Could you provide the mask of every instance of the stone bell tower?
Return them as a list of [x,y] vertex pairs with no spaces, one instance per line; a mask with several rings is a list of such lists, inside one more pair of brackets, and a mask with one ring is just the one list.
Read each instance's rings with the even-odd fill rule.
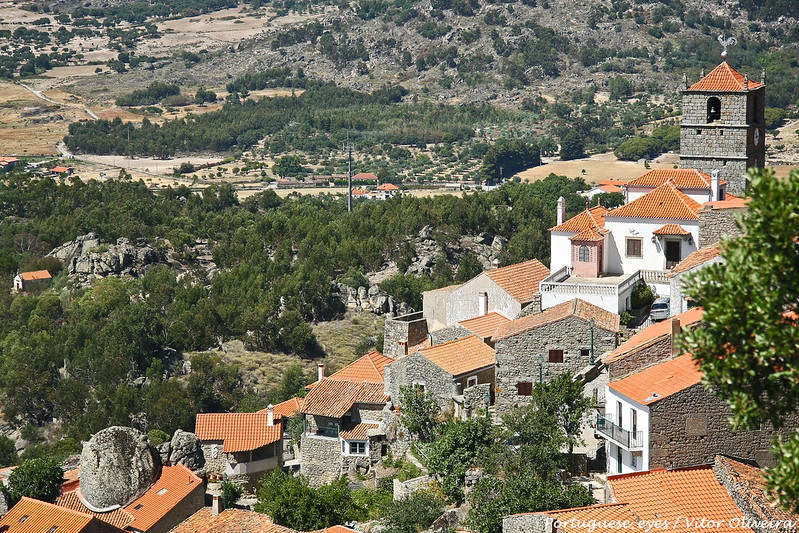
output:
[[734,44],[734,40],[724,41],[720,35],[719,40],[725,48],[722,54],[722,63],[690,87],[686,76],[682,93],[683,114],[680,138],[680,167],[685,168],[694,168],[710,174],[715,170],[719,171],[720,178],[728,182],[727,191],[736,195],[743,195],[746,189],[745,170],[752,167],[763,168],[765,161],[764,131],[765,89],[765,71],[757,83],[737,71],[727,63],[726,45]]

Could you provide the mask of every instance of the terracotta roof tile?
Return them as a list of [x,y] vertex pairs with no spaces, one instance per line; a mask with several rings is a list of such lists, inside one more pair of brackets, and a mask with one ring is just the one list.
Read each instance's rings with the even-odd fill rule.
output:
[[282,425],[278,422],[271,426],[266,425],[268,414],[264,411],[254,413],[201,413],[196,415],[195,433],[201,441],[224,441],[223,452],[230,453],[253,450],[278,441],[282,438]]
[[593,228],[586,228],[586,229],[569,238],[570,241],[595,242],[604,240],[607,230],[597,230]]
[[[492,312],[481,316],[461,321],[458,323],[476,335],[483,338],[491,338],[497,329],[497,328],[511,321],[509,319],[497,312]],[[410,351],[408,353],[414,353]]]
[[355,361],[327,377],[326,379],[352,381],[358,381],[376,383],[383,383],[384,379],[384,367],[394,361],[393,359],[377,351],[373,351],[355,360]]
[[142,531],[146,531],[154,526],[171,511],[188,497],[195,490],[204,491],[203,481],[184,465],[163,466],[160,477],[146,493],[124,509],[134,517],[134,521],[127,527]]
[[680,225],[678,224],[666,224],[660,228],[653,231],[653,234],[660,235],[674,235],[681,236],[690,235],[691,233]]
[[681,261],[669,272],[668,276],[672,277],[677,274],[687,271],[697,266],[707,262],[719,256],[721,252],[721,246],[719,242],[713,245],[694,251]]
[[749,199],[747,198],[741,198],[728,193],[727,193],[724,200],[706,202],[702,204],[702,209],[707,210],[734,209],[738,209],[747,207]]
[[[295,397],[273,406],[275,418],[282,417],[292,417],[296,412],[301,411],[304,403],[304,398],[300,397]],[[258,412],[268,412],[264,409]]]
[[420,353],[427,359],[441,368],[452,376],[457,376],[496,364],[495,350],[478,337],[473,335],[456,340],[422,349]]
[[497,330],[492,340],[498,341],[528,331],[551,324],[571,316],[580,318],[587,322],[593,317],[597,327],[616,332],[619,330],[619,316],[592,304],[579,299],[573,299],[547,309],[541,312],[514,320]]
[[702,308],[697,307],[674,316],[667,320],[650,325],[634,335],[603,357],[603,362],[607,364],[614,362],[626,356],[630,353],[657,339],[670,335],[671,331],[671,319],[679,319],[682,327],[693,324],[701,320],[703,313]]
[[608,383],[608,387],[618,393],[642,405],[648,405],[681,391],[700,382],[703,376],[701,369],[691,354],[685,354],[680,356],[652,366],[622,379]]
[[0,519],[0,530],[9,533],[46,533],[56,530],[52,529],[57,526],[57,533],[76,533],[92,530],[91,525],[98,522],[90,515],[34,499],[23,497],[11,510]]
[[204,507],[172,529],[169,533],[297,533],[295,530],[275,524],[269,516],[265,514],[247,510],[233,508],[224,510],[214,517],[210,507]]
[[385,393],[383,383],[358,382],[335,380],[326,378],[316,383],[316,384],[306,397],[302,412],[307,414],[341,418],[355,403],[384,404],[388,398]]
[[60,166],[56,166],[51,169],[52,172],[59,173],[63,173],[72,170],[72,167]]
[[[748,90],[744,88],[744,75],[740,73],[732,67],[725,61],[724,61],[700,80],[689,87],[687,91],[712,91],[735,92],[743,92]],[[764,86],[759,82],[748,80],[748,89],[751,90]]]
[[714,469],[718,478],[730,480],[725,487],[732,497],[741,508],[741,501],[747,510],[748,517],[758,521],[787,521],[799,522],[799,516],[782,509],[776,503],[776,495],[767,489],[763,471],[759,468],[727,457],[716,455]]
[[356,174],[352,177],[353,181],[377,181],[378,177],[373,173],[359,173],[357,174]]
[[528,261],[491,270],[484,272],[487,276],[509,294],[509,295],[523,304],[532,301],[533,295],[539,292],[539,286],[541,281],[550,274],[549,269],[536,259],[533,259]]
[[432,342],[429,336],[422,341],[414,346],[408,347],[408,354],[414,353],[424,348],[430,347]]
[[368,431],[374,429],[378,429],[378,424],[362,423],[357,423],[346,429],[341,429],[340,434],[341,438],[345,440],[368,440]]
[[622,192],[622,190],[618,185],[610,184],[603,184],[596,186],[600,189],[608,193],[613,193]]
[[389,183],[384,183],[377,187],[377,190],[394,191],[400,190],[398,189],[400,188],[393,184]]
[[681,533],[696,532],[702,519],[720,522],[719,527],[712,527],[713,531],[719,533],[752,533],[752,530],[744,526],[735,526],[733,519],[740,519],[742,514],[716,477],[710,465],[699,467],[670,470],[655,470],[643,473],[609,476],[608,481],[615,501],[628,503],[632,511],[643,521],[660,520],[667,525],[664,529]]
[[679,190],[671,181],[667,182],[644,195],[630,202],[607,213],[606,217],[633,217],[665,219],[698,220],[697,211],[701,208],[699,204]]
[[40,270],[38,271],[24,272],[20,274],[21,278],[26,281],[43,280],[52,279],[51,274],[46,270]]
[[64,493],[57,498],[55,505],[90,515],[104,522],[119,528],[123,529],[134,521],[133,515],[121,508],[106,512],[99,513],[91,510],[82,502],[77,489],[69,492]]
[[587,229],[593,229],[598,230],[604,228],[604,218],[609,210],[602,206],[596,206],[585,210],[579,214],[549,229],[549,231],[556,231],[573,232],[578,233]]
[[[709,189],[711,186],[711,176],[704,172],[694,169],[653,169],[630,181],[625,185],[628,187],[658,187],[670,180],[678,189]],[[723,180],[720,180],[721,183],[727,183]]]
[[324,529],[312,532],[310,533],[354,533],[356,530],[340,525],[335,525]]

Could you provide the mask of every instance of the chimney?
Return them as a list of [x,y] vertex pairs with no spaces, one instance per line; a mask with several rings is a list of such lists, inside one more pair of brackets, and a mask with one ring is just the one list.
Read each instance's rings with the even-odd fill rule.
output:
[[317,380],[320,381],[324,378],[324,374],[325,366],[322,362],[317,365]]
[[488,297],[487,292],[479,292],[478,297],[478,310],[479,316],[487,315],[488,311]]
[[744,75],[744,79],[743,86],[744,90],[748,90],[749,88],[749,84],[748,75]]
[[682,331],[680,319],[674,317],[671,321],[671,331],[670,335],[671,351],[671,356],[676,357],[680,355],[679,350],[676,343],[677,337]]
[[267,426],[274,426],[274,406],[270,403],[267,407]]
[[720,199],[719,190],[719,171],[716,169],[711,172],[711,190],[710,194],[711,200],[709,201],[717,201]]
[[565,220],[566,209],[565,206],[565,200],[562,195],[557,201],[557,225],[562,224]]
[[223,503],[221,497],[218,495],[212,495],[211,516],[216,516],[220,514],[224,509]]
[[404,355],[408,355],[408,342],[406,341],[398,341],[398,345],[399,345],[401,349],[401,353]]
[[766,73],[765,69],[762,69],[761,74],[761,83],[765,85],[766,81]]
[[687,75],[684,71],[683,77],[683,81],[685,89],[687,89],[689,88],[688,77],[687,79]]

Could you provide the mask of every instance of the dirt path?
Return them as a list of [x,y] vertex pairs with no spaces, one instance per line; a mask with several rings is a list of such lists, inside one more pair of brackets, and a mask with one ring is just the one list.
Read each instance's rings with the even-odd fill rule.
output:
[[42,90],[37,90],[23,83],[19,83],[19,85],[28,90],[38,98],[50,103],[60,106],[65,106],[79,108],[81,109],[93,119],[100,119],[90,108],[84,106],[67,104],[53,100],[44,95]]

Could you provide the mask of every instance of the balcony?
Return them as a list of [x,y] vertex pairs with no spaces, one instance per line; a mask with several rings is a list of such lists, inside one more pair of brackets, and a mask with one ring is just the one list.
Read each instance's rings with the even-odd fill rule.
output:
[[596,430],[603,435],[616,443],[626,449],[643,448],[643,431],[637,431],[634,432],[623,429],[605,417],[601,414],[597,414]]

